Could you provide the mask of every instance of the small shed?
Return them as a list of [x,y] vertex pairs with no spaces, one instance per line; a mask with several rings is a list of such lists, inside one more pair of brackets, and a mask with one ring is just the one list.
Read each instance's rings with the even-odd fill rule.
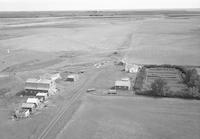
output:
[[131,82],[129,81],[117,80],[119,81],[115,81],[115,89],[118,90],[131,90]]
[[140,67],[141,66],[139,66],[135,64],[130,64],[126,63],[125,66],[125,71],[131,73],[137,73]]
[[41,102],[46,100],[48,98],[48,94],[46,93],[44,93],[40,92],[42,93],[37,93],[36,96]]
[[18,109],[20,110],[16,110],[15,113],[16,118],[26,118],[30,116],[30,110],[28,109]]
[[33,98],[28,98],[26,102],[29,103],[36,105],[35,106],[35,107],[39,106],[40,102],[41,101],[37,98],[35,97]]
[[126,77],[127,78],[122,78],[121,81],[130,81],[130,78]]
[[71,74],[69,75],[68,75],[66,80],[69,81],[73,81],[71,82],[77,81],[79,77],[78,74]]
[[117,94],[117,91],[114,89],[109,89],[108,92],[108,94]]
[[22,103],[22,104],[21,108],[23,109],[27,109],[31,112],[29,113],[33,113],[35,110],[35,104],[31,103]]

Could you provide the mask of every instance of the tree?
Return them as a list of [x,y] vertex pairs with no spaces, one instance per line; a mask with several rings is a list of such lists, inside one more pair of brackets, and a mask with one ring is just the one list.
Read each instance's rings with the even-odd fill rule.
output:
[[152,93],[152,94],[156,96],[165,96],[165,92],[167,89],[167,85],[166,87],[167,84],[163,79],[159,78],[155,80],[154,81],[151,85]]
[[187,71],[185,76],[184,81],[187,85],[189,87],[196,87],[199,81],[199,77],[197,72],[196,69],[191,69]]

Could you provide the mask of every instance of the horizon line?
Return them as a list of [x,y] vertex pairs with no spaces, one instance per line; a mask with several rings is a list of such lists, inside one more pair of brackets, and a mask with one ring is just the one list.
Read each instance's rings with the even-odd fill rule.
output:
[[0,9],[0,12],[78,12],[78,11],[82,12],[99,11],[200,11],[200,8],[143,8],[145,9],[141,8],[137,8],[139,9],[90,9],[86,10],[88,9],[82,10],[84,9],[80,10],[82,9],[78,10],[80,9],[72,10],[63,10],[65,9],[61,10],[3,10],[1,11]]

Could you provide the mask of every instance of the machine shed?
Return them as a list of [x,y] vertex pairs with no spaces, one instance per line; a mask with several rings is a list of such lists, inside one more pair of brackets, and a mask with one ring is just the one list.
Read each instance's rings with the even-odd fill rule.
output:
[[73,81],[71,82],[77,81],[79,77],[78,74],[71,74],[67,76],[67,81]]
[[115,81],[115,89],[118,90],[131,90],[131,82],[129,81],[117,80],[119,81]]
[[22,103],[22,104],[21,108],[24,109],[28,109],[32,114],[34,112],[35,108],[35,104],[31,103]]
[[39,106],[40,102],[38,98],[28,98],[26,102],[29,103],[34,104],[36,107]]

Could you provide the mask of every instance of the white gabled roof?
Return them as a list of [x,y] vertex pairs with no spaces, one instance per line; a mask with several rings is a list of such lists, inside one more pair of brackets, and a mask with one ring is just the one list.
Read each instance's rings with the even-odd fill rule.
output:
[[48,96],[47,93],[37,93],[36,96],[44,96],[44,97]]
[[36,83],[49,84],[51,83],[51,80],[47,79],[38,79],[34,78],[30,78],[26,80],[26,83]]
[[39,99],[37,98],[28,98],[26,102],[28,103],[32,103],[39,104]]
[[130,80],[127,76],[126,78],[122,78],[121,81],[130,81]]
[[130,81],[125,81],[117,80],[119,81],[115,81],[115,86],[130,86],[131,85]]
[[20,107],[25,108],[34,108],[36,106],[32,103],[22,103],[22,106]]
[[38,79],[34,78],[30,78],[25,81],[28,83],[37,83],[38,81]]
[[78,77],[78,74],[71,74],[66,77],[68,78],[74,78]]
[[39,82],[37,83],[50,84],[51,82],[51,80],[47,79],[41,79],[37,81]]

